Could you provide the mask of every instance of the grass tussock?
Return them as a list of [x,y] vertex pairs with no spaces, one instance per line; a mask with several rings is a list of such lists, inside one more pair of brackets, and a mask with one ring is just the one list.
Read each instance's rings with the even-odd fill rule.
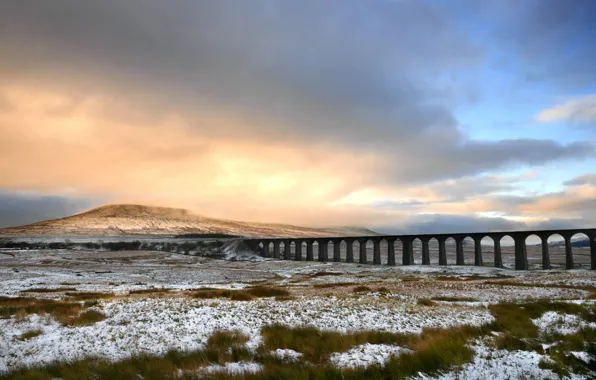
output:
[[130,289],[129,294],[133,295],[134,294],[146,294],[159,293],[163,293],[170,292],[171,289],[165,288],[152,288],[150,289],[145,289],[131,290]]
[[75,288],[63,287],[59,288],[32,288],[25,290],[21,291],[21,293],[51,293],[70,292],[77,291],[77,289]]
[[372,290],[370,287],[362,285],[352,288],[354,293],[367,292],[371,292]]
[[113,293],[95,292],[67,292],[66,295],[67,296],[74,300],[83,300],[102,299],[115,297]]
[[249,288],[240,290],[216,289],[210,288],[197,289],[190,294],[193,298],[204,299],[227,298],[234,301],[249,301],[256,298],[281,297],[290,297],[291,293],[285,289],[263,285],[260,285]]
[[432,297],[431,300],[434,301],[455,302],[478,302],[478,300],[474,298],[468,297],[453,297],[443,296],[439,296],[437,297]]
[[356,285],[359,283],[355,282],[340,282],[338,283],[334,283],[318,284],[314,284],[313,287],[318,289],[329,288],[343,287]]
[[67,326],[82,326],[95,324],[95,323],[103,320],[107,317],[104,314],[96,310],[87,310],[74,317],[70,317],[62,322]]
[[418,300],[417,305],[422,306],[436,306],[436,303],[430,299],[424,298],[422,298]]
[[309,277],[314,278],[318,277],[331,276],[340,276],[345,274],[341,272],[336,272],[320,271],[322,272],[317,272],[310,275]]
[[43,331],[38,329],[34,330],[30,330],[24,333],[17,337],[17,339],[22,341],[26,340],[31,339],[40,335],[43,334]]

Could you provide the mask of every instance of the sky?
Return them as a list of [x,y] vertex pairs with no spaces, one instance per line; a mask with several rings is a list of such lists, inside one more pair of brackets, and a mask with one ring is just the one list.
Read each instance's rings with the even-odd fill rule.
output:
[[132,203],[186,208],[207,216],[258,222],[276,222],[312,226],[364,226],[388,233],[461,232],[554,228],[596,227],[596,43],[596,2],[589,0],[369,0],[169,0],[52,0],[8,0],[0,2],[0,228],[64,216],[109,203]]

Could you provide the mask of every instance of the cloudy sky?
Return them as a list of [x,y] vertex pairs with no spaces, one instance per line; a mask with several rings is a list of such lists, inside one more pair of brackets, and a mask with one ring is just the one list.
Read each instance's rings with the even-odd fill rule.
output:
[[59,217],[103,204],[124,202],[189,208],[205,215],[243,220],[311,225],[363,225],[383,231],[439,232],[585,226],[596,227],[596,49],[596,3],[590,0],[424,0],[169,0],[8,0],[0,2],[0,227]]

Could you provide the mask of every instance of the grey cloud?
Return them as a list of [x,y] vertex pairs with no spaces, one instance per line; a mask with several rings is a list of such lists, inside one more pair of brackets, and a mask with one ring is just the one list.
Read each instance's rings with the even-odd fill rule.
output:
[[79,198],[76,197],[72,198],[60,196],[44,195],[35,195],[18,193],[0,192],[0,228],[28,224],[44,220],[65,217],[101,204],[106,201],[101,199]]
[[410,219],[400,225],[379,227],[374,229],[380,232],[387,233],[412,234],[449,233],[478,232],[487,232],[508,231],[524,229],[528,226],[524,223],[516,222],[503,218],[490,218],[467,215],[437,214],[423,214]]
[[574,186],[591,185],[596,186],[596,174],[587,174],[580,176],[572,179],[563,183],[567,186]]

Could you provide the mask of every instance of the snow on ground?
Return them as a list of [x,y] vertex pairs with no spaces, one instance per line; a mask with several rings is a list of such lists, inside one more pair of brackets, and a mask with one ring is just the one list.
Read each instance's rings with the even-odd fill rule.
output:
[[514,351],[500,350],[489,348],[482,342],[478,341],[474,347],[476,354],[473,363],[466,364],[459,370],[443,374],[437,377],[429,377],[421,376],[420,378],[427,379],[454,380],[459,379],[476,380],[481,380],[492,379],[496,380],[517,379],[550,379],[559,378],[556,374],[549,370],[539,368],[539,364],[540,360],[546,357],[535,352],[525,351]]
[[294,350],[290,349],[277,349],[271,352],[272,355],[277,358],[286,361],[298,361],[303,354]]
[[263,371],[263,367],[260,363],[246,362],[229,362],[222,365],[214,364],[204,367],[196,372],[202,373],[206,373],[211,374],[215,373],[224,372],[234,375],[250,374],[254,374]]
[[541,332],[548,333],[556,333],[564,335],[568,335],[576,333],[581,327],[587,327],[596,328],[596,323],[592,322],[588,323],[582,320],[579,316],[570,314],[563,314],[552,311],[548,311],[539,318],[531,320],[539,328]]
[[372,365],[383,365],[393,356],[398,356],[405,352],[411,352],[411,350],[401,347],[382,344],[369,344],[365,344],[354,347],[348,351],[341,353],[333,353],[330,358],[330,361],[336,366],[340,368],[347,368],[366,367]]
[[[313,326],[321,329],[345,332],[371,329],[398,332],[420,333],[423,327],[445,328],[466,324],[478,325],[491,322],[493,318],[487,310],[452,307],[436,308],[430,310],[414,309],[414,300],[387,299],[380,302],[370,302],[373,297],[340,299],[333,297],[317,297],[292,301],[279,302],[271,299],[260,299],[248,302],[222,300],[212,301],[181,298],[162,298],[138,300],[117,300],[104,302],[102,310],[108,318],[92,326],[74,327],[63,327],[44,318],[33,317],[19,323],[13,319],[0,320],[0,370],[24,364],[46,363],[56,359],[67,360],[90,355],[117,359],[141,352],[161,354],[170,349],[187,350],[201,348],[215,330],[240,330],[251,338],[246,346],[254,350],[261,342],[260,329],[272,321],[291,326]],[[21,342],[15,338],[22,332],[41,328],[44,334]]]

